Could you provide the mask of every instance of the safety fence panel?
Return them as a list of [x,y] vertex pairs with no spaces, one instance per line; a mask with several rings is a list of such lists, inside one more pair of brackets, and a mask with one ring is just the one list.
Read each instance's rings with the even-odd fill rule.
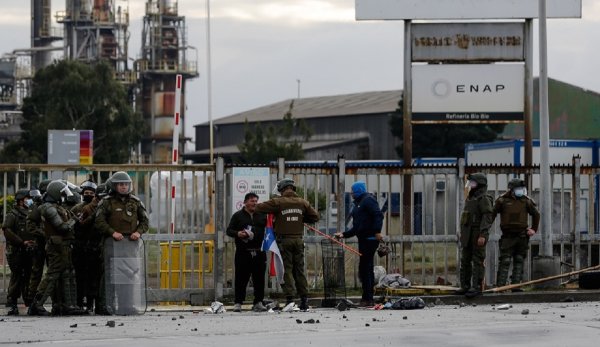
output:
[[[305,229],[305,268],[311,290],[318,294],[324,291],[324,269],[332,264],[323,264],[322,240],[338,231],[344,231],[351,225],[350,212],[352,208],[351,185],[358,180],[366,181],[368,191],[375,195],[385,216],[383,232],[392,250],[386,257],[376,257],[375,263],[389,273],[399,273],[415,284],[434,284],[457,285],[459,268],[458,217],[464,205],[464,180],[467,173],[482,172],[487,175],[489,192],[497,197],[506,191],[507,181],[516,176],[530,182],[530,196],[537,201],[539,197],[539,167],[465,166],[462,160],[455,165],[403,167],[399,162],[339,161],[297,162],[279,161],[270,165],[256,165],[269,168],[271,188],[281,178],[290,177],[296,182],[299,194],[307,199],[319,212],[321,219],[315,226],[321,233]],[[77,185],[90,178],[101,184],[115,171],[126,171],[132,177],[135,194],[144,202],[150,217],[150,232],[144,235],[147,273],[147,299],[152,302],[181,302],[204,303],[232,296],[235,271],[233,264],[235,247],[232,239],[224,235],[232,213],[232,165],[226,165],[219,157],[215,165],[99,165],[80,167],[61,165],[3,165],[0,170],[1,217],[5,216],[11,205],[11,198],[18,189],[35,187],[42,179],[65,179]],[[600,167],[582,167],[575,165],[552,167],[552,238],[554,255],[560,257],[562,273],[600,263],[599,244],[599,188]],[[494,284],[498,263],[499,222],[495,221],[487,247],[486,284]],[[343,281],[349,294],[361,287],[358,278],[358,257],[346,251],[343,258],[345,275]],[[5,240],[0,237],[0,294],[4,300],[10,273],[4,254]],[[540,253],[540,234],[532,237],[525,272],[525,279],[531,278],[532,259]],[[267,290],[274,294],[282,289],[270,277],[267,281]],[[344,240],[348,246],[357,248],[356,238]],[[171,182],[175,182],[175,195],[171,189]],[[175,203],[175,215],[170,214]],[[543,224],[540,231],[545,232]]]

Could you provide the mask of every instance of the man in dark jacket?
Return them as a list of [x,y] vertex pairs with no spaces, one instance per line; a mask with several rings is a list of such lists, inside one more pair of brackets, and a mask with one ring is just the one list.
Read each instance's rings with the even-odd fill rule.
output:
[[297,195],[295,183],[292,179],[284,178],[277,183],[277,189],[281,196],[273,198],[256,206],[256,212],[271,213],[275,215],[274,229],[277,239],[277,243],[280,249],[285,271],[282,287],[288,304],[293,303],[294,286],[301,301],[299,308],[303,311],[308,310],[307,298],[308,290],[308,284],[304,270],[304,244],[303,239],[304,223],[315,223],[319,220],[319,216],[309,202]]
[[241,312],[241,307],[246,295],[246,287],[251,276],[252,278],[254,292],[253,311],[258,312],[263,312],[267,310],[263,303],[264,295],[264,287],[266,264],[266,253],[260,249],[264,237],[266,218],[264,214],[255,212],[256,206],[259,198],[257,194],[250,192],[244,196],[244,207],[232,215],[229,225],[226,231],[227,235],[235,239],[236,249],[234,264],[235,268],[235,299],[234,312]]
[[352,185],[351,190],[352,196],[354,200],[354,207],[351,212],[353,223],[352,227],[348,230],[342,233],[335,233],[336,238],[347,238],[355,236],[358,238],[360,256],[359,263],[359,275],[362,285],[362,296],[360,306],[374,306],[374,256],[382,237],[381,231],[383,224],[383,214],[374,196],[368,193],[365,182],[361,181],[357,181]]

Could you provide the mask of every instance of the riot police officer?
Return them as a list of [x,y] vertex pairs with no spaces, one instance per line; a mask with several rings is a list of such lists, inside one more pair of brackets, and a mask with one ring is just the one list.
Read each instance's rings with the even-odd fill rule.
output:
[[[523,276],[523,269],[529,246],[529,238],[537,232],[540,220],[540,213],[534,200],[527,196],[527,192],[524,180],[517,178],[513,178],[508,183],[508,191],[497,198],[494,205],[494,216],[500,213],[500,227],[502,235],[499,241],[499,265],[496,280],[496,286],[503,286],[507,284],[508,274],[510,266],[512,260],[513,269],[511,279],[511,284],[521,283]],[[532,217],[531,227],[529,227],[529,216]],[[522,289],[515,289],[512,291],[519,291]]]
[[62,289],[55,297],[61,301],[60,309],[54,313],[62,315],[77,315],[85,312],[76,306],[76,288],[71,256],[71,249],[74,236],[73,228],[76,220],[70,218],[70,213],[63,205],[63,201],[72,194],[65,182],[56,179],[48,185],[46,193],[43,198],[44,203],[40,207],[41,216],[43,221],[46,238],[47,270],[39,286],[33,302],[28,311],[28,315],[49,315],[43,306],[48,297],[54,294],[57,288]]
[[94,302],[97,298],[99,285],[101,261],[101,241],[100,233],[96,231],[94,224],[95,218],[95,214],[98,204],[96,197],[97,185],[91,181],[85,181],[80,186],[83,201],[72,208],[71,211],[77,219],[75,226],[75,241],[73,249],[73,263],[75,270],[77,289],[77,306],[84,307],[90,312],[94,310]]
[[48,185],[52,180],[47,179],[40,182],[37,190],[33,190],[29,193],[32,194],[33,204],[27,217],[26,227],[29,234],[33,235],[35,242],[35,246],[33,250],[32,268],[29,286],[29,297],[33,298],[37,292],[37,288],[42,278],[46,257],[45,249],[46,241],[41,215],[41,211],[40,207],[43,203],[42,198],[46,191]]
[[481,294],[484,280],[485,270],[486,245],[489,235],[489,231],[493,222],[494,217],[493,212],[493,197],[487,191],[487,179],[485,174],[481,173],[474,173],[467,176],[468,181],[466,185],[467,193],[464,209],[461,215],[460,223],[461,227],[460,234],[461,251],[460,270],[460,288],[456,294],[464,294],[468,297],[474,297]]
[[[123,250],[127,251],[137,249],[141,242],[141,235],[149,230],[149,222],[145,207],[139,198],[132,193],[132,179],[126,172],[120,171],[113,174],[109,180],[110,188],[110,193],[100,201],[96,214],[95,226],[105,239],[105,255],[104,262],[110,264],[111,259],[106,256],[116,258],[115,254]],[[106,286],[105,297],[100,299],[110,313],[123,314],[127,315],[138,313],[142,308],[135,307],[134,296],[135,285],[131,283],[114,284]],[[118,263],[130,268],[121,269],[134,275],[140,273],[139,264],[128,264],[125,260]],[[113,275],[105,271],[103,282],[113,283],[106,278]],[[141,254],[131,254],[131,258],[135,258]],[[131,241],[136,243],[127,244]]]
[[31,201],[29,194],[29,189],[19,189],[15,195],[15,205],[7,215],[2,227],[6,239],[7,245],[6,254],[11,273],[7,295],[6,307],[9,308],[7,315],[18,315],[17,299],[22,296],[27,306],[32,299],[28,296],[28,286],[31,272],[32,262],[32,254],[31,249],[36,245],[33,236],[26,231],[26,220],[28,212],[28,206]]

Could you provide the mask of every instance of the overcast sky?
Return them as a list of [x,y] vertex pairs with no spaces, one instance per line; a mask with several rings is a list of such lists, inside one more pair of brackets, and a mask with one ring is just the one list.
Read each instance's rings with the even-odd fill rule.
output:
[[[299,86],[301,97],[321,96],[370,91],[402,89],[403,25],[398,21],[379,21],[359,22],[355,21],[354,0],[212,0],[210,4],[211,14],[212,88],[212,117],[215,119],[297,96]],[[583,19],[553,19],[548,21],[549,76],[600,93],[600,0],[583,0]],[[186,17],[189,45],[197,47],[197,53],[191,51],[189,58],[198,61],[200,77],[188,83],[186,136],[193,136],[193,125],[208,121],[207,95],[206,32],[206,0],[179,0],[179,14]],[[0,0],[0,54],[30,45],[30,1]],[[145,0],[129,0],[131,40],[128,54],[135,58],[140,54],[141,26]],[[64,0],[53,0],[53,13],[64,9]],[[534,21],[536,45],[537,52],[537,21]],[[537,76],[538,67],[536,54],[534,70]],[[115,0],[118,5],[126,2]]]

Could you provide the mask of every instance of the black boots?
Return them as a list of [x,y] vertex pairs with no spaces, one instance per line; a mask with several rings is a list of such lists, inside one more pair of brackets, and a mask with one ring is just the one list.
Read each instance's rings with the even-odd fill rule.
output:
[[11,305],[7,313],[7,316],[19,315],[19,313],[17,305]]
[[48,316],[49,312],[42,306],[44,305],[39,305],[34,301],[28,309],[27,314],[31,316]]
[[307,301],[307,297],[302,297],[301,300],[299,307],[300,310],[303,311],[307,311],[309,308]]

